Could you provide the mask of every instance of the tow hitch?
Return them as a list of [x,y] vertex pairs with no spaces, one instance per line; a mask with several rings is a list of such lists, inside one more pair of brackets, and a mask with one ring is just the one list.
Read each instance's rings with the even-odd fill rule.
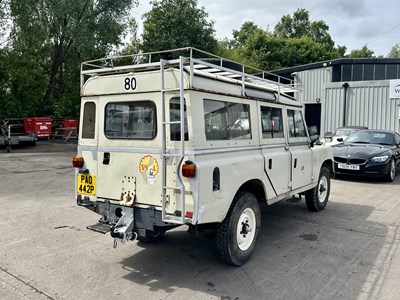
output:
[[137,238],[137,234],[133,231],[134,219],[133,210],[129,210],[127,211],[121,211],[122,215],[118,221],[115,225],[111,227],[110,232],[111,236],[114,238],[114,242],[113,247],[116,248],[117,246],[118,240],[122,243],[124,243],[129,240],[134,240]]

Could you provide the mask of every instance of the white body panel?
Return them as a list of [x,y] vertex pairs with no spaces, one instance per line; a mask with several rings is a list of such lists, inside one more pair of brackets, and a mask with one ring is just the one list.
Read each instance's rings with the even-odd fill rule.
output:
[[[184,161],[189,160],[196,165],[196,176],[192,178],[182,177],[178,158],[173,158],[168,162],[163,162],[162,111],[161,75],[160,71],[146,71],[126,74],[95,76],[86,81],[82,90],[82,105],[81,124],[84,123],[85,103],[95,103],[96,110],[94,138],[84,138],[81,131],[78,148],[79,154],[84,157],[87,172],[96,177],[96,195],[87,197],[92,201],[108,201],[112,203],[124,205],[128,202],[127,193],[135,198],[134,207],[153,207],[160,211],[164,200],[166,214],[171,214],[182,209],[182,198],[185,203],[185,211],[194,215],[185,222],[196,224],[220,222],[224,219],[238,190],[250,182],[261,187],[264,199],[269,204],[307,190],[316,185],[321,167],[324,163],[331,163],[332,151],[330,147],[310,148],[309,137],[289,138],[287,109],[302,112],[299,104],[281,94],[278,101],[266,101],[244,97],[242,87],[233,80],[222,81],[202,76],[194,76],[191,81],[188,74],[183,75],[183,87],[179,82],[179,69],[169,69],[164,71],[165,98],[167,121],[169,121],[171,97],[180,97],[179,88],[183,89],[186,106],[188,139],[184,144]],[[154,137],[146,139],[124,138],[112,138],[106,134],[106,111],[111,104],[133,103],[143,101],[155,103],[156,127]],[[214,103],[240,104],[249,109],[246,113],[245,128],[231,122],[226,128],[214,127],[207,131],[206,114],[213,114],[205,110],[207,101]],[[279,120],[282,128],[282,137],[264,138],[260,107],[273,108],[281,111],[282,116]],[[171,140],[170,125],[167,125],[165,135],[166,149],[172,153],[179,153],[182,142]],[[182,179],[184,186],[184,198],[179,190],[167,189],[163,198],[162,175],[165,170],[167,186],[176,186]],[[230,135],[239,135],[230,139],[213,139],[212,131],[221,134],[228,130]],[[241,131],[249,130],[249,134],[241,136]],[[217,189],[213,181],[218,178]],[[274,120],[272,127],[278,123]]]

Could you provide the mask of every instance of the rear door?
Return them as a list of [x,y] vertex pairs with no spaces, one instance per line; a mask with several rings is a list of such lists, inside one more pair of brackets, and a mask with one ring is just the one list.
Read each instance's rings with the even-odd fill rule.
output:
[[99,123],[99,135],[97,160],[98,164],[97,196],[102,198],[119,201],[129,204],[134,203],[161,206],[161,176],[160,133],[157,124],[157,119],[161,112],[157,108],[155,100],[159,93],[155,94],[145,94],[106,96],[101,97],[99,102],[100,118],[103,122]]

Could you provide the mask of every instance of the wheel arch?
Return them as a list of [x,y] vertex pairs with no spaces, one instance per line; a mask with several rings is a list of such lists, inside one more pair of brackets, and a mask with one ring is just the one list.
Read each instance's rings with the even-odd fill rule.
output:
[[[251,193],[255,195],[259,203],[259,204],[266,203],[266,192],[265,187],[262,181],[258,179],[251,179],[241,185],[239,189],[237,191],[234,198],[235,199],[239,193],[243,192],[247,192]],[[231,206],[233,205],[233,201],[232,200]]]
[[328,159],[326,160],[325,160],[321,166],[322,167],[320,168],[325,167],[329,170],[330,175],[333,176],[334,174],[334,169],[333,160],[329,159]]

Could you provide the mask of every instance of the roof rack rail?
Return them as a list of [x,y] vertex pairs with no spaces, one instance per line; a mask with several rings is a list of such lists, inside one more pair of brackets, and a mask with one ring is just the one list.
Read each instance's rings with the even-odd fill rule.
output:
[[81,88],[88,77],[135,72],[148,70],[161,69],[160,59],[167,60],[171,67],[179,67],[179,56],[186,57],[184,67],[191,78],[190,85],[192,85],[194,74],[214,77],[218,79],[240,82],[243,87],[243,94],[246,95],[246,87],[257,88],[264,90],[278,92],[278,98],[281,93],[292,93],[302,91],[302,85],[290,79],[240,63],[220,57],[216,55],[191,47],[185,47],[176,49],[120,56],[110,57],[87,61],[81,64]]

